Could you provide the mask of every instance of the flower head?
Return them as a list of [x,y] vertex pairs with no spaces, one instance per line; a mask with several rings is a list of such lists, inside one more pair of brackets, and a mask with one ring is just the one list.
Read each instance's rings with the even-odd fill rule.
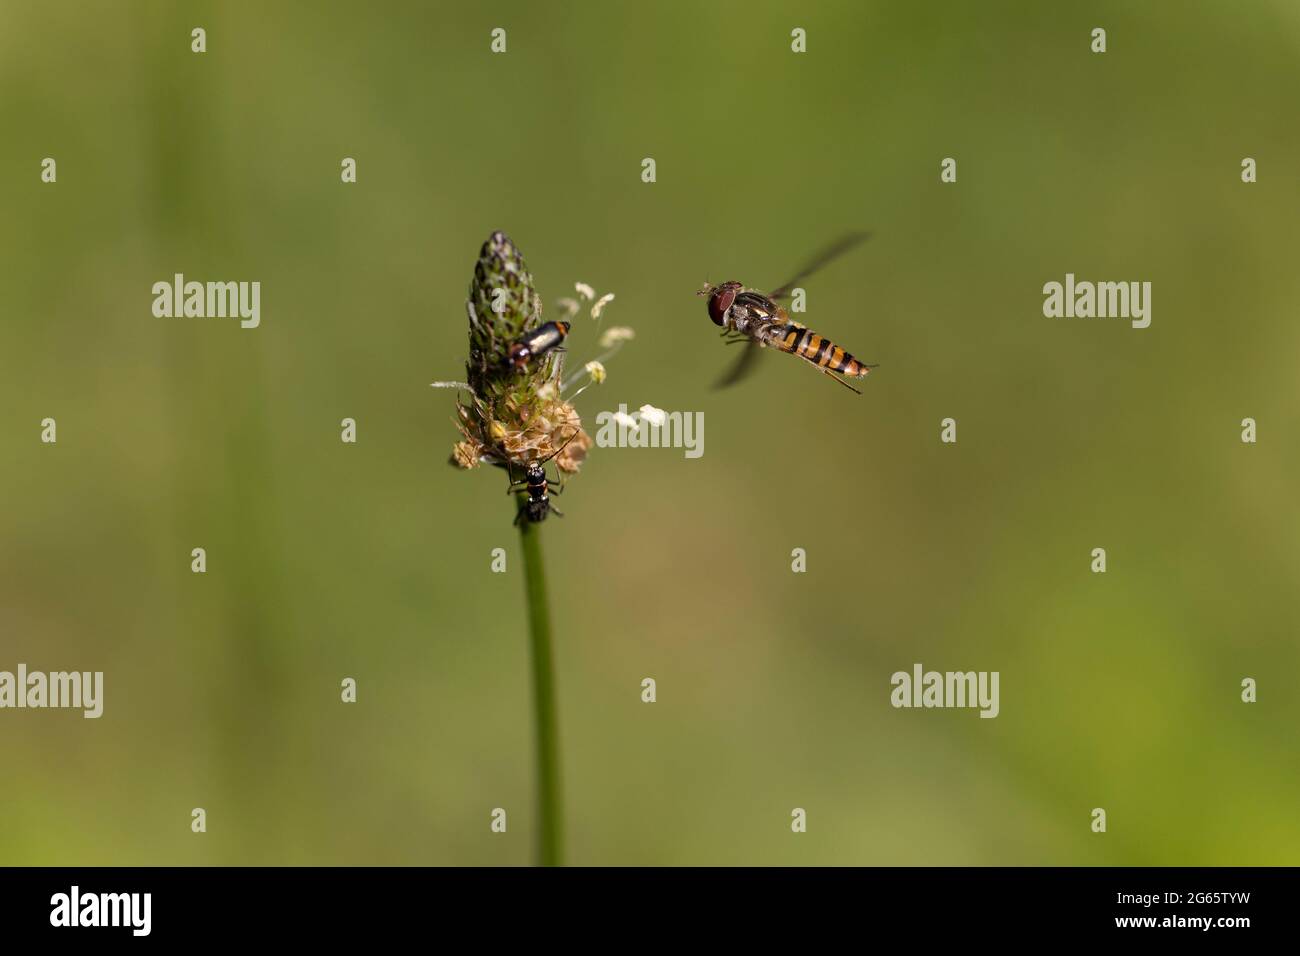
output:
[[531,357],[522,367],[512,359],[512,346],[543,324],[541,303],[521,253],[505,233],[495,231],[484,244],[475,267],[467,301],[469,348],[465,383],[434,383],[460,387],[469,392],[469,402],[458,402],[456,420],[463,439],[453,447],[452,462],[465,469],[486,461],[521,472],[529,463],[553,457],[560,470],[575,473],[592,444],[574,407],[561,398],[559,385],[562,357],[557,351]]

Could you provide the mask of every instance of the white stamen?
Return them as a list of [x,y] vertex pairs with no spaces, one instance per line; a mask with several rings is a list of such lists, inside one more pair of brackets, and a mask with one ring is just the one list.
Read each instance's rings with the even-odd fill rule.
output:
[[618,326],[607,329],[602,335],[599,343],[601,348],[609,348],[621,342],[633,339],[636,336],[634,330],[629,327]]
[[610,302],[614,300],[615,296],[613,293],[608,293],[600,298],[593,306],[591,310],[591,317],[594,319],[599,319],[604,307]]
[[657,427],[662,426],[667,418],[666,411],[647,404],[640,407],[640,412],[641,416],[644,420]]

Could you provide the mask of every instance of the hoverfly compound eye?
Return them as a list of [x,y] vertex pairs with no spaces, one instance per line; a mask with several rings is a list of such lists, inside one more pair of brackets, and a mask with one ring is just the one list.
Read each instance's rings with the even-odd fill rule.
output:
[[726,313],[731,306],[737,294],[735,289],[724,285],[715,291],[709,300],[708,309],[711,320],[718,326],[724,326]]

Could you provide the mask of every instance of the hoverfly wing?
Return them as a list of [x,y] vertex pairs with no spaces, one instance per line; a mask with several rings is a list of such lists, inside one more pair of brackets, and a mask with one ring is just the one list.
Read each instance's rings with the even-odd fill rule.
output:
[[838,238],[822,250],[808,262],[798,274],[767,296],[771,299],[787,298],[797,283],[813,274],[829,263],[871,236],[871,232],[850,232]]
[[757,365],[757,358],[762,349],[757,342],[751,341],[746,343],[740,355],[724,375],[714,384],[714,389],[720,389],[733,385],[749,376]]

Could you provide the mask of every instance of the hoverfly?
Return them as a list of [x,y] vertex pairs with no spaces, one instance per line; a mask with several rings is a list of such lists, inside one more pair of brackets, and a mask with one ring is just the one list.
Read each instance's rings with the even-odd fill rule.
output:
[[544,323],[509,347],[509,361],[517,371],[524,371],[531,359],[540,358],[561,345],[570,330],[570,323],[562,321]]
[[549,480],[543,466],[561,452],[580,433],[576,430],[563,444],[544,459],[532,461],[527,464],[524,478],[519,481],[512,481],[507,490],[508,494],[526,490],[527,498],[520,505],[514,524],[518,525],[520,521],[525,520],[534,523],[544,521],[548,514],[554,514],[559,517],[565,516],[549,502],[549,494],[562,494],[563,488],[561,483]]
[[863,363],[825,337],[790,319],[786,309],[777,304],[777,300],[787,298],[796,284],[868,237],[870,233],[851,233],[839,239],[811,260],[796,276],[774,291],[765,294],[733,280],[716,285],[707,284],[696,294],[708,297],[709,318],[724,330],[723,335],[728,344],[745,343],[744,352],[730,370],[715,386],[720,388],[737,382],[752,370],[755,357],[764,346],[797,355],[857,394],[862,393],[845,379],[861,379],[875,366]]

